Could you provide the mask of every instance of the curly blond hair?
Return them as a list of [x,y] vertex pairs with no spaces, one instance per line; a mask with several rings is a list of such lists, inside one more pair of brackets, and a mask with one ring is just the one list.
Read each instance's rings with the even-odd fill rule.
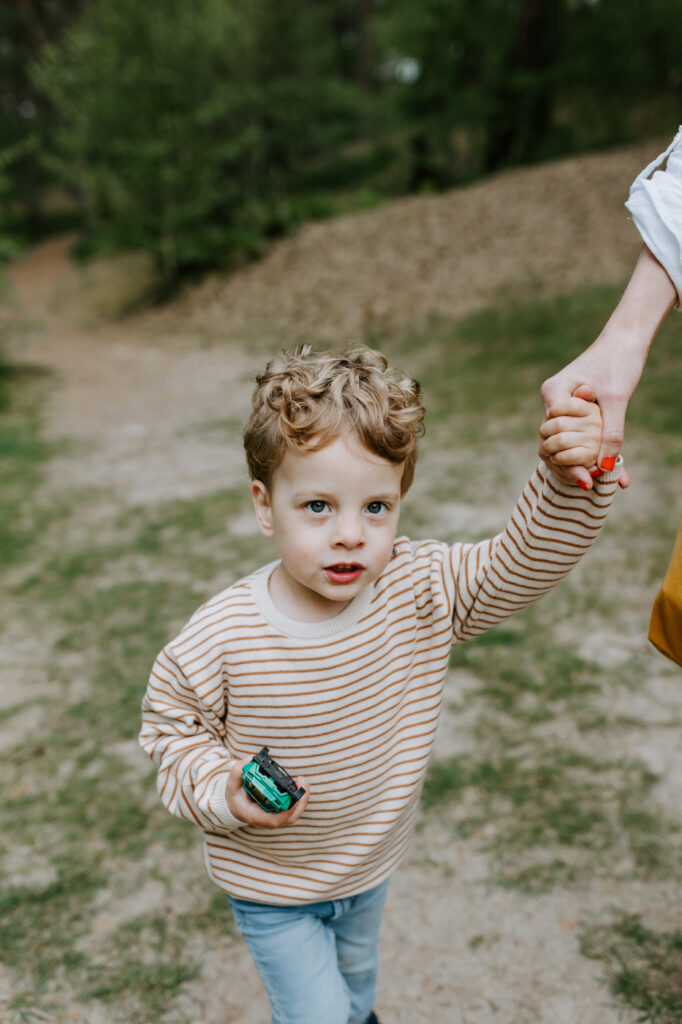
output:
[[312,351],[308,345],[295,352],[283,352],[280,357],[272,360],[257,378],[257,386],[252,397],[253,411],[244,432],[244,444],[250,476],[270,489],[273,475],[288,449],[305,452],[322,449],[343,433],[351,432],[373,453],[394,463],[404,463],[400,492],[404,495],[412,483],[417,454],[417,439],[423,432],[424,413],[419,384],[388,364],[383,354],[358,344],[343,353]]

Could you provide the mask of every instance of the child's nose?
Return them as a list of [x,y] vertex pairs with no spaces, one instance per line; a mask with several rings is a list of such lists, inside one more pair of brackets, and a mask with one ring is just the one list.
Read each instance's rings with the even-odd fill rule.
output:
[[347,515],[337,517],[334,541],[335,545],[347,548],[353,548],[361,545],[364,541],[364,531],[361,518],[355,516]]

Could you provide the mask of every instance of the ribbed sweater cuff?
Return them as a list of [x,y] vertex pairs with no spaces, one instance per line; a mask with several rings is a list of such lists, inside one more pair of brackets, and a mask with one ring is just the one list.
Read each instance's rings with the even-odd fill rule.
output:
[[234,816],[229,809],[226,797],[226,788],[225,784],[226,778],[221,774],[216,781],[215,786],[210,798],[209,803],[212,817],[216,818],[220,823],[221,828],[225,830],[232,830],[244,826],[244,822]]
[[[581,490],[577,484],[568,483],[559,477],[540,459],[539,468],[542,475],[546,475],[548,471],[553,483],[558,486],[564,493],[573,494],[575,488]],[[609,471],[602,471],[599,477],[594,479],[594,485],[605,484],[609,484],[618,481],[621,470],[624,464],[623,457],[619,455],[613,470]]]

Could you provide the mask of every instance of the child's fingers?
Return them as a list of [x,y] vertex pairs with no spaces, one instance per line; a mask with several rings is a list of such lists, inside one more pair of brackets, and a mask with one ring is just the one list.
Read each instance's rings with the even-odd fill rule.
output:
[[552,464],[564,466],[583,466],[594,465],[595,452],[593,448],[588,448],[580,445],[563,449],[550,455]]
[[592,387],[587,384],[580,384],[572,393],[574,397],[578,397],[588,402],[594,402],[596,399],[596,395]]
[[[265,811],[254,803],[257,810],[261,812],[264,817],[258,816],[258,821],[253,822],[261,827],[272,829],[282,828],[293,824],[303,814],[309,798],[309,791],[306,787],[306,794],[295,804],[289,810],[277,813],[273,813]],[[305,780],[299,777],[296,781],[297,786],[305,786]]]
[[555,476],[567,483],[577,484],[585,490],[591,490],[594,482],[587,469],[583,466],[557,466],[555,459],[546,459],[541,450],[540,457],[548,468],[551,469]]
[[550,435],[541,441],[542,451],[548,456],[553,456],[562,451],[579,447],[584,448],[594,449],[592,462],[595,462],[599,443],[599,437],[598,433],[591,435],[573,430],[568,430],[563,432]]
[[572,417],[583,416],[600,416],[599,407],[593,402],[589,402],[579,397],[572,397],[555,403],[550,407],[545,418],[546,421],[562,416],[568,416]]
[[289,810],[277,813],[268,812],[250,797],[242,785],[242,769],[252,759],[246,758],[236,762],[230,772],[226,785],[226,795],[228,806],[232,814],[245,824],[268,829],[280,828],[291,824],[298,819],[304,810],[309,798],[309,791],[303,778],[296,779],[297,786],[303,786],[306,790],[305,795]]
[[629,474],[624,466],[621,469],[619,478],[618,482],[619,486],[623,489],[627,489],[629,486],[631,481],[630,480]]
[[545,437],[564,431],[586,431],[591,430],[598,431],[601,437],[601,423],[599,411],[597,405],[588,406],[588,411],[575,415],[568,414],[558,415],[543,422],[539,428],[540,436]]
[[306,788],[306,793],[289,810],[277,813],[267,812],[252,801],[254,807],[257,813],[251,823],[267,829],[276,829],[286,827],[295,823],[305,810],[309,797],[309,791],[306,786],[305,781],[301,776],[295,779],[296,785]]
[[246,757],[235,762],[228,776],[226,784],[226,799],[230,812],[239,820],[247,824],[252,824],[256,809],[261,810],[248,796],[242,785],[242,771],[251,759]]
[[230,797],[234,796],[242,789],[242,771],[252,758],[243,758],[235,761],[229,773],[226,785],[226,793],[229,802]]
[[554,458],[550,459],[545,456],[541,447],[538,454],[552,472],[561,480],[567,483],[580,486],[583,490],[588,491],[592,489],[593,485],[593,479],[587,469],[580,465],[559,466]]
[[576,423],[575,417],[565,416],[560,416],[548,420],[542,423],[539,431],[542,438],[548,438],[559,433],[570,432],[574,432]]

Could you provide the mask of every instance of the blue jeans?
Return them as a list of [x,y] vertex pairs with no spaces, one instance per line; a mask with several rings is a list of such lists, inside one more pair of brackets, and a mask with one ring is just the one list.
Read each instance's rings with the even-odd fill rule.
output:
[[347,898],[294,906],[276,906],[228,897],[235,922],[246,942],[269,995],[272,1024],[365,1024],[373,1009],[378,967],[378,937],[389,880],[373,889]]

